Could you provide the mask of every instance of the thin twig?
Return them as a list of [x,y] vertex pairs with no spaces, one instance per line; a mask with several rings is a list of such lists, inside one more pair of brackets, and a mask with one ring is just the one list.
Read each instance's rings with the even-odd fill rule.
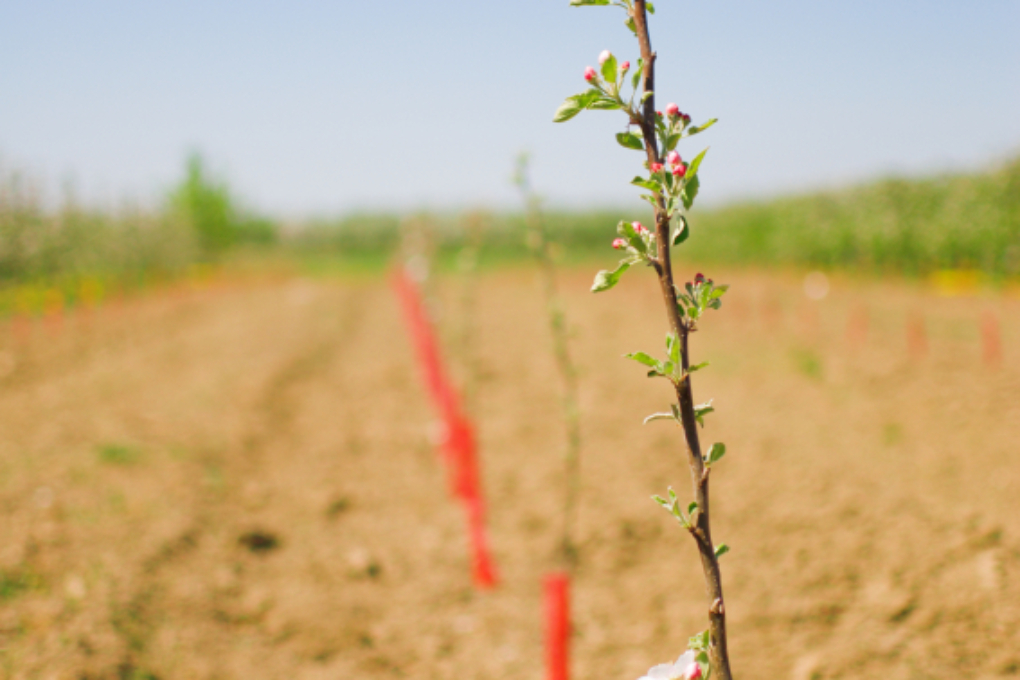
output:
[[[675,386],[686,443],[693,490],[698,506],[695,536],[702,563],[709,605],[709,609],[712,668],[720,680],[732,680],[727,645],[726,622],[719,561],[715,554],[710,529],[709,479],[705,472],[698,432],[690,376]],[[670,218],[660,194],[655,205],[657,256],[652,263],[657,272],[670,326],[681,342],[682,367],[685,375],[689,367],[689,334],[692,329],[680,316],[674,286],[670,247]],[[654,78],[655,54],[652,49],[649,35],[645,0],[634,0],[633,16],[644,66],[643,91],[653,93],[645,101],[640,122],[649,164],[661,162],[655,133]]]
[[528,180],[526,157],[521,157],[515,180],[526,203],[528,232],[527,243],[538,265],[540,279],[549,322],[556,362],[563,384],[562,401],[566,431],[566,447],[564,453],[564,500],[561,538],[558,552],[562,569],[571,572],[577,560],[577,550],[574,536],[579,490],[581,436],[580,432],[577,373],[569,352],[568,333],[563,305],[557,290],[555,264],[541,211],[540,200],[532,191]]

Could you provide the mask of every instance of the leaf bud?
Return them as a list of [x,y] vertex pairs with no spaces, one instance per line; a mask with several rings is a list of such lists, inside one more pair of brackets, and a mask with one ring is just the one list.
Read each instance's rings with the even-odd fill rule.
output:
[[612,56],[611,52],[607,50],[603,50],[599,55],[598,60],[599,64],[602,65]]
[[613,248],[619,250],[623,249],[627,246],[627,242],[622,238],[616,238],[612,243]]
[[666,114],[670,117],[679,117],[680,113],[678,105],[674,103],[670,103],[665,107]]
[[589,82],[593,81],[597,78],[597,74],[594,68],[590,66],[586,66],[584,73],[584,79]]

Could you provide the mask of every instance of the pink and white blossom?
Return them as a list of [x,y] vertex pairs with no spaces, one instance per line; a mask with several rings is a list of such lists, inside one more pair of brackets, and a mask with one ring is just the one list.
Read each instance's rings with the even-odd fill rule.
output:
[[689,649],[673,663],[661,664],[650,669],[646,675],[642,676],[639,680],[699,680],[702,676],[701,666],[695,661],[695,653]]
[[671,117],[676,117],[680,115],[680,111],[678,105],[674,103],[668,103],[665,109],[666,114]]
[[679,153],[675,150],[670,152],[667,156],[667,160],[670,165],[676,166],[682,163],[682,159]]
[[619,250],[625,248],[627,245],[626,241],[622,238],[616,238],[612,243],[613,248]]
[[612,56],[611,52],[607,50],[604,50],[599,54],[598,61],[600,65],[604,64],[607,60],[611,58]]
[[594,68],[590,66],[586,66],[584,73],[584,79],[589,82],[593,81],[597,78],[597,74]]

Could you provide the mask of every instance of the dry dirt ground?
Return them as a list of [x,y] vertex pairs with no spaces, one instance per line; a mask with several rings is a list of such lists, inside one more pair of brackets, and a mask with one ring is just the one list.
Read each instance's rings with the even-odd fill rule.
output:
[[[394,297],[383,279],[263,282],[225,289],[158,294],[51,323],[0,329],[0,671],[3,678],[472,678],[543,677],[541,577],[552,565],[562,486],[558,382],[535,276],[523,269],[486,273],[468,286],[454,275],[436,280],[431,290],[453,372],[468,389],[480,440],[492,543],[503,583],[491,593],[472,589],[461,511],[450,498],[433,444],[433,418]],[[838,279],[820,303],[804,298],[799,275],[712,271],[734,287],[721,312],[711,314],[694,340],[695,360],[713,364],[695,376],[696,397],[715,400],[704,440],[727,442],[729,452],[714,475],[715,537],[733,547],[723,561],[734,670],[740,679],[994,678],[1020,674],[1020,300],[1004,296],[941,297],[912,284]],[[586,293],[592,273],[586,268],[562,275],[581,375],[584,442],[579,565],[574,584],[574,677],[631,680],[680,652],[687,638],[704,627],[707,606],[692,540],[648,498],[671,485],[689,494],[678,429],[662,422],[641,426],[644,415],[666,408],[671,390],[620,355],[631,350],[661,352],[665,326],[648,272],[632,271],[617,290],[597,296]],[[984,361],[979,323],[989,313],[1001,323],[1002,360]],[[475,314],[461,313],[473,295]]]

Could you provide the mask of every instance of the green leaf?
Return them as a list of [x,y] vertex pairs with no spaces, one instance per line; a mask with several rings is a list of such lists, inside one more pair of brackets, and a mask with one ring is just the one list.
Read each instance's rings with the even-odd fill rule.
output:
[[693,126],[689,128],[684,136],[687,137],[697,134],[706,130],[715,124],[719,119],[712,119],[707,122],[699,126]]
[[655,11],[654,5],[650,2],[646,2],[646,8],[648,13],[654,15]]
[[688,515],[693,515],[694,512],[698,510],[698,506],[699,507],[697,502],[691,502],[688,506],[687,513],[688,511]]
[[600,292],[608,290],[615,286],[624,272],[631,266],[624,260],[614,271],[603,270],[597,273],[595,280],[591,289],[592,292]]
[[641,195],[640,198],[650,203],[653,207],[657,207],[657,201],[655,196],[651,195]]
[[695,417],[699,424],[704,428],[704,417],[715,410],[711,401],[694,407]]
[[616,110],[622,108],[621,104],[615,100],[609,97],[601,96],[593,101],[588,107],[590,110]]
[[[710,644],[710,634],[709,630],[706,630],[690,638],[688,645],[689,649],[702,652],[708,649]],[[700,656],[698,660],[700,661]]]
[[640,151],[644,149],[642,138],[631,131],[616,134],[616,139],[620,145],[626,148],[632,149]]
[[603,96],[598,90],[591,89],[585,92],[568,97],[564,102],[557,110],[554,116],[553,122],[564,122],[574,117],[583,110],[590,107],[594,101]]
[[715,547],[714,553],[716,558],[719,558],[730,551],[729,546],[725,544],[721,544]]
[[605,6],[610,5],[610,0],[571,0],[570,3],[571,6]]
[[681,138],[680,133],[674,133],[669,135],[666,139],[664,144],[666,152],[674,150]]
[[625,221],[619,221],[617,228],[617,233],[621,235],[627,242],[633,248],[643,255],[647,255],[647,246],[643,238],[637,234],[632,224]]
[[688,180],[696,175],[703,159],[709,148],[706,148],[694,158],[688,167],[686,174]]
[[666,345],[669,358],[675,365],[680,363],[681,344],[677,338],[671,333],[667,333],[666,338]]
[[601,65],[601,73],[604,79],[609,83],[614,84],[617,82],[618,70],[618,62],[614,55],[610,55],[608,59]]
[[676,421],[672,413],[661,413],[655,413],[648,416],[644,419],[643,424],[646,424],[653,421],[658,420],[669,420]]
[[671,242],[673,246],[680,245],[688,239],[690,235],[690,231],[689,226],[685,217],[681,215],[678,220],[678,223],[674,231]]
[[728,284],[723,284],[721,285],[714,286],[710,295],[710,299],[715,299],[720,298],[727,292],[730,287]]
[[637,67],[632,75],[632,87],[636,90],[641,77],[643,72],[644,65],[643,60],[639,58],[637,63]]
[[713,443],[704,456],[705,463],[710,466],[719,461],[726,453],[726,448],[725,444],[719,443]]
[[626,358],[632,359],[642,364],[660,371],[663,368],[661,362],[660,362],[646,353],[642,352],[637,352],[633,353],[629,353],[623,356]]
[[645,90],[642,94],[640,100],[641,104],[644,104],[648,99],[654,95],[654,91],[650,90]]
[[664,507],[668,509],[670,508],[671,504],[670,502],[657,495],[654,495],[650,497],[658,503]]
[[628,16],[628,17],[625,21],[625,25],[637,36],[637,28],[635,22],[633,18]]
[[661,193],[662,187],[660,183],[652,179],[646,179],[640,176],[636,176],[632,179],[631,184],[654,192]]
[[584,108],[577,100],[577,95],[567,98],[556,111],[554,115],[553,122],[558,123],[568,121],[580,113]]
[[682,197],[685,208],[689,210],[693,204],[700,187],[700,181],[697,175],[694,175],[691,179],[686,182],[682,193]]
[[688,367],[688,373],[697,371],[709,366],[711,364],[707,361]]

